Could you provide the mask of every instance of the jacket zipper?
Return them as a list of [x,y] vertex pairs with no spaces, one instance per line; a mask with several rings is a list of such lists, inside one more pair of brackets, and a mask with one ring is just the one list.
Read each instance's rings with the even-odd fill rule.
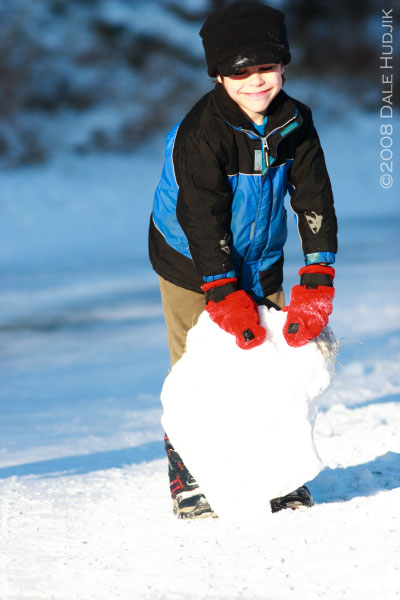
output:
[[263,151],[265,156],[266,164],[267,167],[270,167],[269,154],[268,138],[279,130],[285,127],[297,118],[297,113],[282,125],[276,128],[272,131],[266,136],[262,138]]
[[269,151],[268,140],[268,136],[264,137],[262,137],[262,142],[263,154],[265,158],[265,163],[268,168],[270,166],[269,161]]
[[297,113],[283,124],[272,131],[266,136],[262,136],[255,132],[242,128],[241,131],[252,135],[256,137],[261,140],[263,153],[265,158],[266,166],[268,167],[270,166],[268,138],[279,130],[285,127],[297,118]]
[[[297,113],[286,122],[272,131],[266,136],[261,136],[252,131],[248,130],[242,129],[242,131],[254,135],[260,139],[262,144],[262,148],[263,154],[265,158],[265,163],[267,168],[270,166],[268,138],[279,130],[285,127],[297,118]],[[259,212],[259,209],[262,196],[262,189],[261,189],[259,202],[258,202],[256,215],[255,220],[252,224],[250,234],[250,244],[243,258],[243,262],[246,259],[251,249],[254,236],[255,227]]]

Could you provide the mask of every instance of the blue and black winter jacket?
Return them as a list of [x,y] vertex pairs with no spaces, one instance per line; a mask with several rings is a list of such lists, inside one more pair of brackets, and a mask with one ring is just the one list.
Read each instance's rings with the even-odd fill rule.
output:
[[318,136],[314,127],[310,109],[281,90],[268,108],[266,132],[262,136],[226,92],[220,83],[197,103],[184,120],[172,129],[167,138],[165,164],[155,195],[149,238],[150,259],[156,272],[166,279],[182,287],[200,292],[203,282],[225,277],[238,276],[240,287],[260,298],[276,291],[282,285],[283,249],[287,235],[286,212],[283,199],[289,191],[291,206],[297,216],[299,233],[306,262],[333,262],[337,248],[337,225],[330,182]]

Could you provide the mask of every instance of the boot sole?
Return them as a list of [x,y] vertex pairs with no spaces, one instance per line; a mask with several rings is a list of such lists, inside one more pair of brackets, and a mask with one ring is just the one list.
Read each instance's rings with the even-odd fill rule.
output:
[[173,514],[179,519],[186,520],[204,518],[212,517],[213,518],[218,518],[218,517],[208,504],[201,506],[196,507],[190,506],[186,506],[180,507],[176,501],[173,501]]

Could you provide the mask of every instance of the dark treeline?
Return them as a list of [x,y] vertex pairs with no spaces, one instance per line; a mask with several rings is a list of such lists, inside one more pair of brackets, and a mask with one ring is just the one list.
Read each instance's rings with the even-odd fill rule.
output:
[[[94,149],[129,151],[155,131],[166,128],[210,85],[205,72],[198,31],[207,14],[215,8],[230,4],[225,0],[200,0],[192,5],[182,0],[110,0],[106,3],[95,0],[0,0],[0,159],[9,166],[42,161],[59,149],[88,152]],[[382,6],[378,0],[353,1],[283,0],[271,4],[285,10],[293,58],[289,77],[317,79],[327,85],[340,86],[363,110],[375,110],[381,101],[380,62],[382,51]]]

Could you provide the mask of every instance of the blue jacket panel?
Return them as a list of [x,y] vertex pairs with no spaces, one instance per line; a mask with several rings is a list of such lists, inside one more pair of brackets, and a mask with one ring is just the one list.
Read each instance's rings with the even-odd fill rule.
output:
[[191,258],[188,241],[177,219],[176,212],[176,207],[179,187],[176,181],[173,160],[173,150],[177,133],[180,123],[178,123],[168,134],[166,140],[165,160],[161,178],[156,190],[154,197],[153,210],[153,217],[154,223],[157,228],[162,234],[168,244],[186,257]]

